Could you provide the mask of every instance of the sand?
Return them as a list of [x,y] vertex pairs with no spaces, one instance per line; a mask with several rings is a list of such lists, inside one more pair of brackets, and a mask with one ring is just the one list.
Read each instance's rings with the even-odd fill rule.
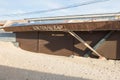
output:
[[120,80],[120,61],[110,60],[101,60],[89,58],[85,58],[76,56],[73,57],[75,58],[69,57],[59,56],[43,54],[44,53],[35,53],[23,50],[14,46],[12,43],[8,42],[4,42],[0,41],[0,80]]

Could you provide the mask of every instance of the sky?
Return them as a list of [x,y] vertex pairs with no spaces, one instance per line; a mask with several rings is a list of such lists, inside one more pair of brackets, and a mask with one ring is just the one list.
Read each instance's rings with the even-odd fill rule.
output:
[[94,1],[92,0],[0,0],[0,20],[15,19],[33,18],[40,17],[45,17],[56,16],[73,15],[91,14],[104,13],[111,13],[120,12],[120,0],[110,0],[105,2],[101,2],[88,5],[81,6],[74,8],[73,8],[57,11],[45,13],[34,14],[24,15],[6,16],[4,16],[4,15],[20,13],[24,13],[34,11],[38,11],[50,9],[62,7],[68,6],[72,4],[81,3],[89,1]]

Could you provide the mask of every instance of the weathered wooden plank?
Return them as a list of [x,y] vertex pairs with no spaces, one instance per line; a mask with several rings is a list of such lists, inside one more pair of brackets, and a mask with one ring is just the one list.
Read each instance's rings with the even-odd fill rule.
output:
[[29,31],[97,31],[112,30],[120,30],[120,21],[103,21],[101,22],[91,22],[77,23],[68,23],[54,24],[45,24],[31,25],[16,26],[4,27],[5,32],[6,31],[18,32]]

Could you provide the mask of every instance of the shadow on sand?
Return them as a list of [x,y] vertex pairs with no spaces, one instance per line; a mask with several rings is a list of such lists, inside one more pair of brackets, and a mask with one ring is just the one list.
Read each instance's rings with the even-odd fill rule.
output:
[[41,72],[29,70],[16,68],[6,66],[0,65],[0,80],[87,80],[89,79],[85,79],[76,77],[71,77],[63,75],[54,74]]

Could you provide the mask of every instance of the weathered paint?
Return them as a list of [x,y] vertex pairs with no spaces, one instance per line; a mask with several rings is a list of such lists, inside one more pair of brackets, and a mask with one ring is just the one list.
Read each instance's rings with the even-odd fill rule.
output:
[[107,30],[105,31],[110,30],[120,30],[120,21],[102,21],[100,22],[91,22],[77,23],[69,23],[55,24],[46,24],[32,25],[17,26],[4,27],[3,29],[6,31],[18,32],[33,31],[103,31]]
[[[17,34],[16,32],[17,40],[20,44],[20,47],[23,49],[34,52],[50,54],[56,55],[69,56],[74,54],[75,55],[82,56],[87,52],[88,52],[89,49],[86,47],[81,43],[73,37],[68,34],[69,33],[58,31],[60,32],[49,32],[43,31],[45,32],[17,32]],[[119,50],[120,43],[120,39],[119,37],[120,31],[116,31],[97,49],[97,53],[98,52],[105,57],[109,59],[120,59],[120,48]],[[78,34],[81,38],[82,38],[86,41],[85,42],[89,44],[89,45],[93,47],[93,46],[97,44],[98,41],[99,43],[99,40],[103,38],[108,32],[109,31],[96,31],[88,32],[86,31],[82,32],[78,31],[74,33]]]
[[18,43],[19,41],[19,45],[22,49],[34,52],[38,52],[38,32],[21,32],[23,33],[16,32],[16,39]]

